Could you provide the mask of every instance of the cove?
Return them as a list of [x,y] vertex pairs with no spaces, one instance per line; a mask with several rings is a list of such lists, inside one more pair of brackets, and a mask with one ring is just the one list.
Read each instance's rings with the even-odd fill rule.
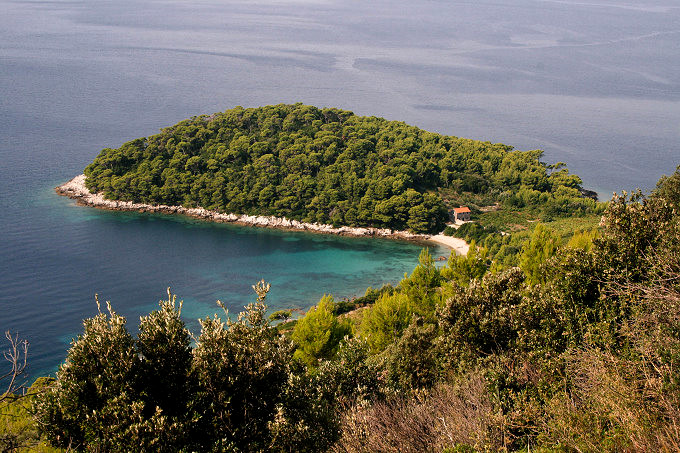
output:
[[[35,250],[30,269],[6,267],[4,276],[7,280],[4,297],[12,328],[31,342],[31,377],[52,374],[65,357],[70,341],[82,331],[82,319],[96,315],[95,292],[101,302],[110,301],[114,310],[127,317],[130,331],[135,332],[139,317],[155,309],[169,287],[184,303],[182,315],[193,333],[199,334],[198,319],[222,312],[215,302],[221,299],[233,316],[256,297],[250,286],[262,278],[273,285],[267,300],[270,311],[282,308],[297,308],[305,310],[326,294],[332,294],[338,299],[362,295],[369,286],[378,287],[385,283],[396,283],[414,268],[423,245],[410,242],[376,238],[350,238],[321,234],[214,223],[176,215],[109,211],[79,206],[72,200],[45,193],[31,202],[38,204],[43,215],[40,222],[33,223],[26,247]],[[449,255],[448,248],[427,244],[434,256]]]

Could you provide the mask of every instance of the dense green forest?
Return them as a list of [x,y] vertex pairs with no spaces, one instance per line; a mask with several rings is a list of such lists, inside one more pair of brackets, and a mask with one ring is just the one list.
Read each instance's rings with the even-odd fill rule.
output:
[[74,341],[54,381],[42,379],[33,386],[33,396],[1,402],[0,441],[7,445],[49,445],[69,451],[185,451],[471,452],[476,451],[677,451],[680,443],[680,166],[672,176],[662,178],[651,195],[636,194],[613,197],[597,230],[576,234],[565,245],[553,229],[538,223],[521,247],[518,266],[509,267],[490,260],[486,249],[473,246],[467,256],[453,256],[440,268],[425,249],[418,266],[395,287],[367,290],[366,295],[353,301],[336,301],[328,295],[298,320],[289,321],[290,312],[280,311],[267,316],[265,301],[271,286],[262,281],[253,286],[257,298],[237,318],[213,316],[200,320],[201,332],[190,334],[181,317],[182,304],[169,292],[157,310],[140,319],[136,336],[129,332],[125,320],[108,305],[95,317],[84,321],[84,332]]
[[544,220],[585,214],[599,210],[596,201],[583,196],[580,178],[571,174],[562,163],[551,165],[541,162],[542,151],[513,151],[512,147],[431,133],[403,123],[374,117],[359,117],[348,111],[295,104],[246,109],[239,107],[221,113],[194,117],[162,130],[159,134],[127,142],[117,149],[105,149],[85,170],[90,191],[103,192],[109,199],[202,208],[237,214],[273,215],[312,223],[383,228],[428,233],[440,232],[449,219],[448,210],[464,202],[474,205],[498,203],[510,209],[527,209]]

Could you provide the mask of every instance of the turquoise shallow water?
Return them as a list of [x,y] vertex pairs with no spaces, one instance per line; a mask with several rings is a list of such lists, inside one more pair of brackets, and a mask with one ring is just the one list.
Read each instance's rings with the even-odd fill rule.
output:
[[236,310],[254,297],[249,287],[262,277],[272,283],[270,305],[307,307],[328,291],[341,298],[363,293],[367,286],[397,281],[416,264],[420,246],[383,240],[363,240],[206,224],[188,219],[106,212],[82,207],[54,194],[53,187],[82,172],[102,148],[154,133],[185,118],[232,108],[296,102],[349,109],[360,115],[374,115],[407,122],[435,132],[510,144],[520,149],[544,148],[546,162],[563,161],[584,179],[584,185],[608,197],[615,190],[653,187],[659,176],[675,171],[680,141],[680,13],[676,0],[630,0],[622,3],[596,0],[495,0],[491,2],[403,0],[352,2],[344,0],[203,0],[197,3],[162,0],[0,0],[0,330],[12,329],[31,342],[31,375],[52,372],[63,359],[70,339],[80,331],[82,318],[95,314],[94,293],[127,316],[134,331],[138,316],[152,310],[169,285],[185,302],[184,315],[194,330],[197,317],[214,313],[218,297]]
[[[215,305],[218,299],[225,303],[232,314],[237,314],[245,304],[256,299],[250,286],[263,278],[273,285],[267,301],[271,310],[282,308],[308,308],[326,292],[340,298],[362,295],[367,287],[396,282],[416,265],[422,245],[383,239],[360,239],[212,223],[179,216],[116,212],[78,206],[72,200],[54,195],[50,187],[44,187],[36,195],[20,198],[18,216],[25,210],[41,214],[5,232],[4,259],[0,268],[2,287],[3,323],[31,341],[31,368],[33,376],[50,373],[63,358],[71,338],[79,333],[82,318],[96,315],[95,292],[101,301],[110,300],[114,309],[128,318],[129,328],[135,332],[139,317],[154,309],[168,287],[184,301],[183,316],[192,331],[199,333],[197,319],[222,311]],[[449,254],[446,249],[434,245],[432,253],[438,255]]]

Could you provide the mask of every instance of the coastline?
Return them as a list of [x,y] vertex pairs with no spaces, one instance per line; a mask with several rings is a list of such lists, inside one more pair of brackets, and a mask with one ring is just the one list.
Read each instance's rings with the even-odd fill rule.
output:
[[377,237],[413,241],[427,241],[436,243],[450,248],[461,254],[467,253],[467,245],[464,240],[445,236],[440,234],[434,236],[387,229],[356,227],[335,227],[327,224],[309,223],[273,216],[257,216],[230,214],[207,210],[203,208],[187,208],[182,206],[154,205],[124,201],[108,200],[100,193],[92,194],[85,185],[86,176],[82,174],[55,188],[57,194],[76,200],[77,204],[103,209],[121,211],[131,211],[170,214],[179,214],[203,220],[252,226],[322,233],[356,237]]

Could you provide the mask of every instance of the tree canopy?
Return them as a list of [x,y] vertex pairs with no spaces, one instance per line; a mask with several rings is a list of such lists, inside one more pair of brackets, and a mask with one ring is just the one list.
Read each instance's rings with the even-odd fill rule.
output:
[[581,180],[561,165],[548,165],[540,161],[543,151],[514,151],[511,146],[465,139],[428,132],[401,122],[355,115],[348,111],[295,104],[243,109],[239,107],[219,113],[194,117],[162,130],[159,134],[130,141],[115,149],[105,148],[85,170],[88,188],[110,199],[202,208],[236,214],[273,215],[302,221],[361,227],[377,227],[428,233],[441,231],[448,219],[447,206],[440,192],[444,189],[477,193],[493,193],[513,205],[548,204],[555,215],[587,209],[590,201],[579,195]]

